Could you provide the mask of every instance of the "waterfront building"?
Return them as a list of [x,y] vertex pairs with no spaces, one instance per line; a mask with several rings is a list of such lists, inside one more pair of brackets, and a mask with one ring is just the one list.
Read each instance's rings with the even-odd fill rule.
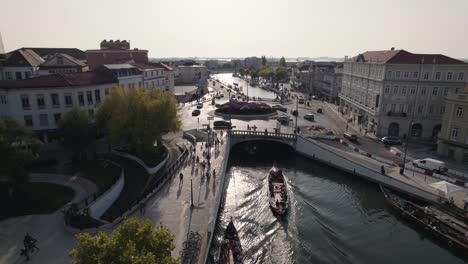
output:
[[342,89],[339,94],[340,102],[339,111],[347,117],[349,121],[359,125],[363,131],[371,132],[378,136],[395,136],[406,137],[409,132],[411,137],[425,139],[435,139],[441,128],[442,118],[445,111],[444,97],[451,93],[460,93],[467,79],[468,69],[468,63],[438,54],[416,54],[401,50],[392,50],[374,51],[368,51],[349,59],[345,58],[343,73]]
[[42,76],[34,78],[17,80],[8,80],[0,81],[0,119],[12,119],[30,129],[47,142],[49,138],[55,136],[58,123],[63,115],[75,108],[85,111],[91,116],[93,116],[96,108],[110,92],[112,88],[118,86],[118,81],[113,76],[100,71],[89,72],[57,74]]
[[465,87],[464,92],[459,94],[451,93],[445,98],[445,112],[442,123],[442,128],[438,137],[437,154],[460,161],[468,162],[468,83]]
[[293,86],[303,91],[308,93],[312,92],[312,86],[314,79],[313,69],[312,64],[315,62],[311,61],[305,61],[303,62],[298,63],[292,68],[291,75],[291,82]]
[[330,101],[338,100],[338,94],[341,89],[341,85],[343,65],[342,63],[334,62],[315,62],[312,66],[313,82],[312,89],[315,94],[319,95],[323,98]]
[[123,40],[124,41],[116,40],[117,41],[109,40],[103,40],[100,44],[100,49],[86,51],[87,62],[90,70],[93,70],[104,64],[124,64],[133,63],[148,64],[148,50],[141,50],[137,48],[131,49],[129,41]]
[[143,87],[147,89],[151,89],[158,88],[163,92],[174,94],[174,69],[162,63],[151,63],[149,64],[131,64],[139,69],[142,73],[143,83]]
[[208,72],[207,67],[203,65],[193,64],[183,64],[185,65],[180,65],[175,68],[175,85],[195,85],[201,88],[206,88],[207,86]]

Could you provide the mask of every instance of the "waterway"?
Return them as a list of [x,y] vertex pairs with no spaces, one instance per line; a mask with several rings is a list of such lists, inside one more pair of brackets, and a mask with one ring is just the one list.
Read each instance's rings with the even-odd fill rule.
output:
[[[257,145],[257,152],[251,156],[246,150],[252,146],[243,145],[235,146],[231,152],[227,176],[225,200],[220,214],[212,252],[216,252],[225,227],[231,217],[237,227],[245,254],[245,263],[423,263],[427,264],[438,263],[466,263],[445,247],[426,237],[423,232],[416,230],[397,215],[387,204],[377,185],[296,155],[285,147],[271,143]],[[268,204],[267,174],[275,160],[289,180],[290,210],[282,220],[273,216]]]
[[248,88],[248,95],[251,97],[257,97],[274,99],[277,96],[273,92],[262,89],[261,88],[248,85],[245,80],[235,77],[232,76],[232,73],[221,73],[219,74],[214,74],[213,77],[220,80],[222,82],[226,84],[230,84],[233,85],[233,83],[237,83],[242,87],[244,95],[245,94],[247,94],[247,86]]

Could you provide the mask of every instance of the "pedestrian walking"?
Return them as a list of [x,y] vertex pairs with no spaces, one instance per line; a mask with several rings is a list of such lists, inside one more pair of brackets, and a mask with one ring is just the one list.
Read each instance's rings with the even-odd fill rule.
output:
[[180,183],[184,182],[183,181],[183,175],[181,172],[179,176],[180,180]]
[[216,173],[214,168],[212,173],[213,175],[214,180],[216,177]]
[[26,261],[29,261],[30,260],[29,253],[27,248],[24,248],[20,250],[20,256],[24,256],[26,257]]

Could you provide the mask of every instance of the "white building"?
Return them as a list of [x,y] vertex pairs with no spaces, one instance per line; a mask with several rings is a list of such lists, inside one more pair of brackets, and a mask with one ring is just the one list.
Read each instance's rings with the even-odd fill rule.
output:
[[131,64],[142,72],[143,76],[143,87],[147,89],[151,89],[158,88],[163,92],[168,92],[166,93],[174,94],[174,70],[170,67],[162,63],[151,63],[149,64]]
[[[415,54],[402,50],[391,49],[382,51],[369,51],[350,59],[345,60],[344,64],[342,88],[340,95],[340,111],[348,117],[350,121],[360,125],[362,129],[380,136],[400,136],[405,137],[409,134],[414,137],[434,140],[441,128],[442,118],[445,111],[444,97],[449,93],[460,93],[466,81],[468,70],[468,64],[446,56],[437,54]],[[412,122],[411,131],[409,129]]]
[[122,88],[134,88],[143,87],[143,72],[136,67],[131,64],[106,64],[97,68],[96,71],[103,72],[112,75],[118,82],[118,86]]
[[18,80],[30,78],[39,76],[39,67],[45,60],[36,53],[29,49],[24,50],[17,50],[7,55],[7,60],[3,61],[0,70],[0,80]]
[[37,133],[46,141],[49,136],[53,137],[59,121],[63,114],[70,111],[75,108],[85,111],[93,117],[96,108],[104,99],[110,93],[112,88],[118,85],[117,80],[111,75],[100,72],[85,72],[81,73],[60,74],[43,76],[35,78],[12,81],[0,81],[0,118],[5,119],[12,119]]
[[207,87],[207,83],[208,75],[207,67],[203,65],[199,65],[193,64],[195,65],[180,65],[176,67],[175,72],[175,81],[176,85],[196,85],[199,87],[203,88]]
[[66,73],[83,72],[88,71],[88,66],[84,62],[64,53],[55,53],[57,54],[47,56],[45,62],[42,63],[39,68],[39,75],[46,75],[58,73]]

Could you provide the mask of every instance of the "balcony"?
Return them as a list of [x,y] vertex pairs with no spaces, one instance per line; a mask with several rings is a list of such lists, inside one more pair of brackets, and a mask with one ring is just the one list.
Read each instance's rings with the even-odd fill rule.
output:
[[387,116],[396,117],[407,117],[407,113],[403,112],[395,112],[389,111],[388,113],[387,111]]

